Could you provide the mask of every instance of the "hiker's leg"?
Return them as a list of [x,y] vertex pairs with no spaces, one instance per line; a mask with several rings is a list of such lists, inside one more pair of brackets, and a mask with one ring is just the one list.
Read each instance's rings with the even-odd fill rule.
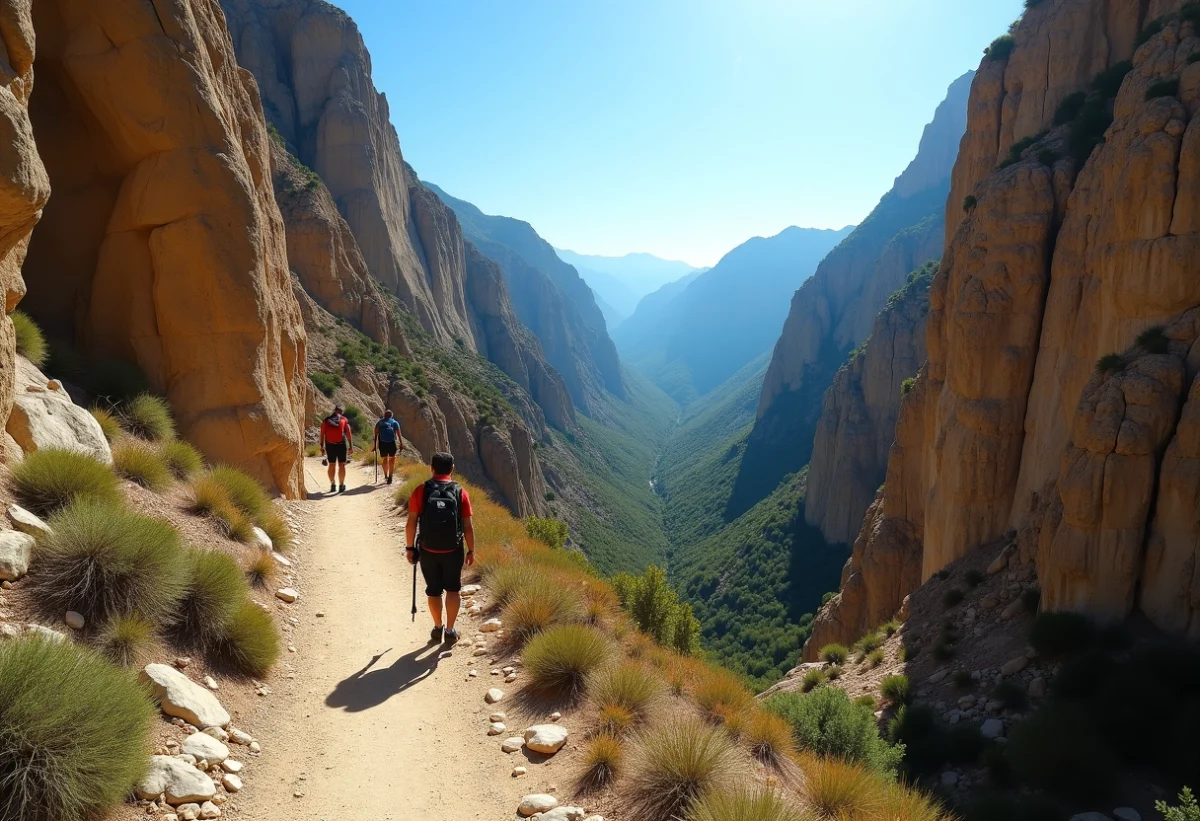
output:
[[346,462],[342,461],[338,465],[339,484],[343,485],[345,484],[346,466]]
[[335,477],[336,465],[337,463],[332,459],[328,459],[328,477],[331,484],[334,483]]
[[427,603],[436,628],[443,626],[442,600],[441,596],[427,596]]
[[459,592],[446,592],[446,626],[452,630],[455,626],[456,621],[460,608],[460,604],[461,600]]

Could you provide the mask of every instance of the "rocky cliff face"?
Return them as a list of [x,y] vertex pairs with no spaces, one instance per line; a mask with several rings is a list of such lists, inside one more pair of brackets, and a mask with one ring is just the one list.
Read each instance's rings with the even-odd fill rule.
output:
[[[34,75],[34,38],[30,0],[15,0],[0,7],[0,41],[5,49],[0,61],[0,218],[0,285],[3,289],[5,318],[0,322],[0,422],[7,424],[14,399],[16,374],[15,335],[9,316],[26,293],[26,285],[21,272],[31,233],[50,194],[50,182],[35,144],[28,110]],[[6,446],[0,452],[7,454],[13,452]]]
[[966,108],[972,73],[968,73],[951,85],[923,136],[917,156],[863,223],[822,261],[815,274],[796,292],[764,382],[755,428],[748,442],[743,493],[756,498],[770,492],[784,474],[800,469],[810,458],[823,395],[850,351],[867,338],[877,314],[914,269],[941,256],[945,199],[949,189],[954,149],[966,125]]
[[[894,612],[911,588],[963,553],[1015,531],[1022,558],[1036,562],[1045,608],[1080,610],[1107,621],[1121,620],[1138,608],[1163,629],[1198,635],[1196,553],[1200,543],[1192,398],[1198,362],[1196,319],[1200,290],[1191,272],[1200,246],[1200,152],[1200,63],[1188,61],[1200,48],[1194,22],[1177,17],[1181,2],[1058,0],[1031,9],[1015,31],[1012,52],[986,59],[973,85],[970,116],[946,210],[950,240],[932,291],[927,333],[928,363],[901,409],[884,490],[870,510],[844,577],[844,591],[818,617],[808,655],[827,640],[852,638]],[[962,198],[976,204],[964,215]]]
[[[268,140],[254,79],[238,66],[216,0],[196,0],[156,6],[132,0],[48,0],[36,4],[38,90],[29,101],[33,131],[55,192],[32,239],[23,272],[29,288],[26,307],[49,330],[96,355],[136,361],[154,388],[165,394],[175,410],[181,433],[215,461],[233,464],[292,497],[302,491],[300,452],[305,392],[305,331],[291,288],[283,227],[271,188]],[[9,43],[9,59],[26,60],[30,52]]]
[[859,531],[865,513],[885,477],[888,456],[903,393],[911,388],[911,380],[926,357],[925,326],[929,303],[929,285],[937,266],[930,264],[910,275],[911,281],[895,294],[877,317],[870,336],[851,361],[839,370],[825,395],[822,413],[816,428],[809,467],[805,516],[807,522],[820,528],[827,541],[850,543]]

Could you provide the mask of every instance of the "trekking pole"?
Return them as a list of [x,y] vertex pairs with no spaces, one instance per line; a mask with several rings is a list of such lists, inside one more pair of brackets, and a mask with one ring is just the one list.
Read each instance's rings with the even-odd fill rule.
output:
[[417,612],[416,596],[417,584],[417,558],[419,555],[419,545],[418,549],[414,551],[413,571],[412,592],[412,607],[411,611],[412,617],[412,622],[415,623],[415,619]]
[[375,468],[374,483],[378,484],[379,458],[379,454],[377,446],[374,450],[375,456]]

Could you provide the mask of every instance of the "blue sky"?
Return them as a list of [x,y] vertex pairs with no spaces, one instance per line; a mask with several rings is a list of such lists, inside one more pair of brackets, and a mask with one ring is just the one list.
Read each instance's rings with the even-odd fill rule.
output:
[[915,153],[922,129],[952,80],[978,64],[982,49],[1019,15],[1023,0],[439,0],[334,0],[356,18],[372,55],[375,84],[386,93],[405,156],[420,175],[486,211],[526,219],[555,246],[608,255],[644,251],[705,266],[751,236],[774,234],[788,226],[839,227],[862,220]]

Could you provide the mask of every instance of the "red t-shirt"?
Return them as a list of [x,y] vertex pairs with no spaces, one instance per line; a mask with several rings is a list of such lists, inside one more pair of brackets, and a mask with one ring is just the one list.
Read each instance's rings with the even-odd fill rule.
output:
[[[410,515],[419,517],[423,511],[424,501],[424,483],[415,488],[410,497],[408,507]],[[461,506],[460,515],[464,519],[472,515],[471,503],[466,489],[460,486],[461,498]],[[452,480],[449,475],[434,475],[433,480],[447,482]]]
[[323,420],[321,429],[324,440],[327,444],[340,444],[343,440],[346,434],[350,432],[350,427],[348,419],[344,416],[338,415],[336,423],[333,417],[328,417]]

